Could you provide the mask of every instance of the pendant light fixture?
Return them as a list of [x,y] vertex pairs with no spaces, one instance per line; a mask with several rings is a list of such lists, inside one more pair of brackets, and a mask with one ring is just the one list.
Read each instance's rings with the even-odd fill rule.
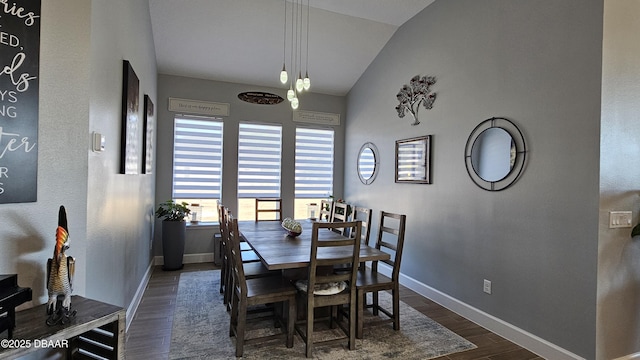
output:
[[[310,4],[309,0],[307,0],[306,29],[306,53],[305,62],[306,64],[305,77],[302,77],[302,67],[303,33],[305,29],[303,10],[303,0],[293,0],[291,4],[291,35],[290,60],[289,72],[294,76],[290,76],[286,69],[287,19],[287,0],[284,0],[284,10],[283,53],[283,66],[280,75],[280,80],[282,84],[286,84],[289,80],[289,88],[287,92],[287,98],[290,102],[293,109],[297,109],[299,105],[298,95],[303,92],[309,90],[311,81],[308,74],[309,54],[309,24]],[[298,74],[297,78],[295,75],[296,71]]]

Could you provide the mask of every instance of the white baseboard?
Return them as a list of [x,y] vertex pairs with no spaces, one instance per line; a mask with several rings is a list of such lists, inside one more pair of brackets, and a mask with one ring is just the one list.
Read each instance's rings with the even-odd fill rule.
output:
[[126,325],[125,329],[127,331],[134,317],[138,307],[142,300],[143,295],[147,285],[150,279],[153,269],[153,260],[149,265],[138,287],[133,299],[126,312]]
[[[214,253],[213,252],[209,253],[187,254],[183,255],[183,263],[186,264],[197,263],[214,262]],[[164,261],[163,256],[156,256],[154,259],[154,265],[163,265]]]
[[[435,289],[408,276],[400,274],[400,283],[406,287],[487,329],[532,352],[546,359],[563,360],[585,360],[585,359],[539,337],[480,310],[471,306]],[[391,276],[391,268],[383,264],[379,264],[378,270],[387,276]],[[624,358],[624,360],[635,359],[633,358]]]
[[640,352],[636,353],[628,355],[614,359],[615,360],[629,360],[640,359]]

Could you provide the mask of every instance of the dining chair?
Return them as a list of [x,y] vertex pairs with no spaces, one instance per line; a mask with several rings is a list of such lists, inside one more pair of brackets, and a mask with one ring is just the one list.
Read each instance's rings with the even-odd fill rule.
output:
[[[347,340],[349,350],[355,350],[356,322],[356,289],[355,284],[357,273],[357,266],[352,266],[359,263],[359,258],[361,234],[361,222],[314,222],[312,226],[312,234],[310,261],[307,280],[300,280],[296,283],[306,308],[306,321],[296,324],[296,330],[305,343],[305,357],[311,357],[314,347],[321,344],[326,345]],[[327,340],[316,340],[314,335],[315,309],[321,307],[330,307],[329,316],[329,324],[333,327],[334,322],[342,331],[344,336]],[[336,228],[353,228],[352,236],[333,240],[326,239],[320,240],[318,234],[323,229],[333,229]],[[336,306],[344,306],[349,305],[348,328],[336,316],[338,312]],[[334,272],[333,267],[341,264],[348,264],[352,269],[348,272]]]
[[[255,221],[282,221],[282,198],[255,198]],[[266,213],[270,213],[274,215],[267,218],[261,218],[260,215]]]
[[[245,275],[245,268],[241,258],[240,239],[237,220],[230,216],[229,229],[229,234],[231,250],[233,281],[231,316],[229,330],[229,336],[236,336],[236,357],[242,357],[244,345],[269,341],[281,337],[286,337],[286,345],[289,349],[294,345],[294,326],[296,318],[296,300],[297,288],[281,275],[249,279]],[[258,337],[246,338],[249,307],[257,305],[270,305],[282,302],[282,307],[273,306],[273,314],[275,319],[279,324],[282,332]],[[286,315],[284,309],[288,310]],[[263,320],[257,317],[258,321]]]
[[[375,248],[382,251],[389,252],[393,256],[388,260],[382,261],[391,267],[391,276],[390,278],[378,272],[378,261],[372,261],[370,268],[362,268],[357,273],[357,280],[356,284],[358,300],[357,309],[357,337],[362,339],[363,328],[364,308],[372,308],[373,315],[378,316],[380,311],[390,318],[381,320],[376,323],[393,322],[393,330],[400,330],[399,313],[399,276],[405,233],[406,215],[397,214],[381,211],[377,239]],[[392,309],[387,309],[380,307],[378,299],[378,291],[391,290],[392,294]],[[366,302],[366,294],[372,292],[373,303],[368,305]]]
[[[230,304],[231,294],[230,289],[233,281],[233,277],[231,269],[232,265],[231,258],[231,249],[228,229],[230,218],[230,214],[227,207],[221,206],[221,219],[220,223],[221,237],[221,241],[226,261],[223,260],[223,267],[221,270],[221,281],[220,292],[223,293],[223,304],[227,305],[227,309],[230,310]],[[270,271],[261,264],[260,259],[254,251],[250,249],[248,250],[242,250],[241,253],[242,262],[247,264],[246,274],[250,277],[255,277],[268,276]]]
[[220,281],[219,292],[224,294],[224,288],[226,284],[225,280],[228,274],[227,271],[229,266],[227,254],[226,249],[226,235],[223,228],[227,223],[223,224],[223,212],[224,207],[221,202],[218,200],[216,200],[217,206],[219,228],[220,236],[220,249],[215,249],[221,251],[221,262]]
[[321,200],[321,204],[319,214],[319,219],[322,221],[330,221],[331,216],[333,209],[333,202],[328,200]]

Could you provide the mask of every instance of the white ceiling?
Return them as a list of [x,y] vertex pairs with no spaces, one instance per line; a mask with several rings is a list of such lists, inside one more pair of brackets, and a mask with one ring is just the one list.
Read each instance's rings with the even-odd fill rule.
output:
[[[279,83],[279,75],[284,59],[291,78],[290,52],[292,35],[288,35],[286,56],[283,52],[285,20],[285,0],[149,0],[151,19],[159,73],[270,87],[289,88]],[[397,28],[435,0],[300,0],[305,5],[310,1],[309,20],[309,56],[308,69],[312,84],[312,92],[343,96],[348,92],[393,34]],[[293,6],[290,0],[287,4],[287,29],[291,32],[291,10]],[[306,69],[306,42],[304,40],[301,67],[303,76]],[[302,7],[302,17],[306,20],[306,7]],[[302,27],[306,30],[306,21]]]

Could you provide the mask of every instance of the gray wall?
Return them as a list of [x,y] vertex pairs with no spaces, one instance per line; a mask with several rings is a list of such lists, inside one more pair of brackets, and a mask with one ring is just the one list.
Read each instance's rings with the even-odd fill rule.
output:
[[597,359],[610,359],[633,353],[640,352],[640,289],[638,285],[640,270],[640,238],[630,239],[630,229],[609,229],[607,225],[610,210],[634,210],[634,225],[638,223],[640,160],[640,123],[637,118],[640,106],[640,44],[637,39],[640,29],[640,0],[605,0],[604,19],[602,106],[600,177],[600,228],[598,288],[597,341]]
[[[595,357],[598,236],[600,97],[602,34],[602,0],[570,0],[544,3],[521,0],[474,1],[470,0],[438,0],[399,29],[348,95],[345,164],[345,193],[348,201],[373,208],[376,213],[382,210],[407,214],[407,231],[402,273],[445,294],[587,359]],[[466,173],[463,154],[467,137],[478,123],[493,116],[508,117],[520,127],[528,144],[527,163],[522,178],[506,191],[488,192],[475,186]],[[394,184],[394,140],[427,134],[433,135],[432,154],[433,185]],[[432,110],[420,109],[421,124],[414,127],[409,119],[399,119],[394,109],[398,90],[416,74],[437,76],[433,89],[439,94]],[[371,140],[381,152],[380,174],[372,185],[364,186],[355,175],[355,161],[360,145]],[[482,292],[483,278],[493,281],[493,292],[490,296]]]
[[[157,175],[156,204],[171,198],[172,178],[173,122],[175,113],[168,111],[168,101],[169,97],[226,103],[230,103],[230,116],[224,117],[222,201],[233,213],[237,213],[236,189],[237,181],[237,147],[238,125],[240,121],[248,121],[283,124],[282,174],[281,183],[281,196],[283,200],[283,216],[292,216],[294,203],[295,126],[312,126],[314,125],[292,122],[292,110],[288,101],[275,105],[262,105],[252,104],[239,100],[237,96],[240,92],[259,91],[274,93],[286,98],[286,88],[269,88],[160,74],[158,78],[158,141],[157,154],[159,161],[157,165]],[[344,151],[344,127],[346,111],[344,97],[307,93],[300,97],[300,110],[323,112],[340,114],[341,124],[334,127],[335,133],[334,184],[334,194],[340,197],[343,193],[344,163],[341,155]],[[186,255],[213,251],[211,240],[212,233],[218,230],[212,228],[208,231],[204,231],[198,227],[189,227],[185,249]],[[162,255],[161,232],[161,223],[156,219],[154,255]]]
[[138,129],[139,156],[142,157],[142,125],[145,93],[156,105],[157,72],[148,1],[144,0],[122,0],[114,1],[94,0],[91,7],[90,112],[88,132],[99,132],[105,135],[107,140],[106,151],[102,153],[89,153],[88,170],[87,235],[90,245],[87,249],[87,279],[87,295],[120,305],[129,306],[136,293],[145,289],[140,287],[151,262],[151,244],[154,206],[155,178],[153,174],[119,175],[122,80],[122,59],[129,60],[139,80],[140,106],[138,114],[140,122]]
[[[119,0],[113,1],[60,0],[42,2],[38,163],[38,201],[33,203],[0,205],[0,237],[3,249],[0,253],[0,273],[18,273],[20,285],[32,287],[34,294],[33,305],[47,301],[45,282],[45,264],[53,251],[58,208],[62,203],[67,209],[71,247],[67,254],[77,257],[74,293],[125,307],[129,307],[150,263],[151,220],[148,212],[153,203],[154,176],[119,175],[122,58],[131,60],[140,80],[141,93],[149,93],[155,101],[156,71],[147,0]],[[91,134],[95,130],[107,136],[106,152],[98,154],[90,152]]]

